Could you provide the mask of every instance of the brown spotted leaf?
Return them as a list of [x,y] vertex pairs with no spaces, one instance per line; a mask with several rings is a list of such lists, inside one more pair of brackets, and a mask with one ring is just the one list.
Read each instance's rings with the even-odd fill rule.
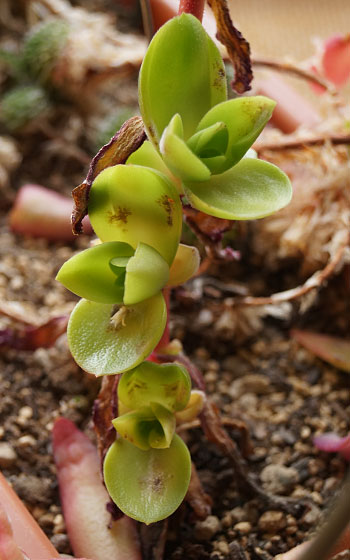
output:
[[89,195],[92,183],[99,173],[108,167],[120,164],[124,164],[130,155],[139,148],[146,139],[146,135],[141,117],[136,116],[127,120],[120,129],[111,139],[107,144],[103,146],[92,160],[90,166],[87,176],[83,183],[81,184],[72,191],[72,195],[74,200],[74,206],[72,214],[72,225],[73,233],[77,235],[82,232],[82,220],[87,214]]
[[232,89],[240,95],[251,88],[250,84],[253,77],[251,66],[250,53],[250,48],[249,44],[238,30],[234,26],[231,20],[226,0],[208,0],[209,5],[212,9],[216,20],[217,28],[217,32],[216,37],[226,48],[230,59],[234,68],[235,76],[231,83]]

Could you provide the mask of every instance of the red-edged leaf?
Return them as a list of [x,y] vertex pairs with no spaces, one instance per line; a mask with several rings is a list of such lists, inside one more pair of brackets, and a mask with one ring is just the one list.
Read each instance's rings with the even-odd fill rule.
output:
[[294,329],[290,333],[293,338],[318,357],[321,358],[329,363],[342,370],[350,373],[350,340],[341,339],[331,336],[315,333],[313,332]]

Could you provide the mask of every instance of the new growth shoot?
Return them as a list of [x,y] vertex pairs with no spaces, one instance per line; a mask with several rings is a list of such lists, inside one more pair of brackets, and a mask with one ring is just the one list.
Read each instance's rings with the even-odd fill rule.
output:
[[118,416],[112,421],[117,435],[104,460],[104,478],[109,494],[123,512],[136,520],[149,523],[165,518],[175,511],[184,498],[190,481],[191,459],[186,445],[176,433],[177,420],[192,404],[190,375],[182,365],[175,363],[160,365],[147,360],[161,339],[168,318],[162,289],[183,283],[196,273],[199,263],[198,249],[180,243],[182,223],[182,202],[183,196],[196,209],[211,216],[233,220],[251,220],[266,216],[285,206],[291,199],[291,185],[286,175],[272,164],[259,160],[250,148],[270,118],[275,104],[266,97],[243,97],[227,100],[225,68],[217,47],[194,16],[184,13],[167,22],[152,39],[142,65],[139,80],[139,103],[147,138],[123,163],[100,170],[89,191],[88,213],[99,243],[75,256],[63,265],[56,278],[82,299],[71,314],[68,330],[68,340],[73,357],[84,370],[97,376],[120,375],[118,387]]

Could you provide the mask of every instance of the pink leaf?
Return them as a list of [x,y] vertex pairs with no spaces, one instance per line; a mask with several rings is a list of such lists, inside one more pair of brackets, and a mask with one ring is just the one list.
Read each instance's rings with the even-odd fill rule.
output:
[[350,341],[326,335],[305,331],[293,329],[290,334],[293,338],[318,357],[321,358],[334,366],[346,372],[350,372]]
[[324,50],[322,58],[322,66],[325,77],[337,87],[342,87],[350,78],[350,34],[343,36],[338,34],[330,37],[324,42]]
[[[9,218],[11,229],[16,233],[33,237],[42,237],[50,241],[72,241],[75,237],[72,231],[71,218],[73,207],[73,199],[39,185],[31,184],[26,184],[20,188]],[[88,233],[92,233],[92,229],[89,221],[85,218],[84,227],[84,231]]]
[[60,418],[55,423],[53,430],[53,446],[63,511],[68,534],[75,555],[91,557],[95,560],[140,560],[139,541],[134,521],[125,516],[114,522],[109,529],[110,517],[106,509],[106,505],[109,501],[109,497],[100,477],[100,464],[98,455],[95,447],[85,435],[68,419]]
[[328,452],[337,452],[341,454],[347,461],[350,461],[350,435],[343,437],[338,436],[337,434],[331,433],[328,433],[314,437],[314,442],[315,446],[319,449]]
[[13,531],[7,516],[0,503],[0,556],[1,560],[23,560],[23,555],[15,542],[13,535]]

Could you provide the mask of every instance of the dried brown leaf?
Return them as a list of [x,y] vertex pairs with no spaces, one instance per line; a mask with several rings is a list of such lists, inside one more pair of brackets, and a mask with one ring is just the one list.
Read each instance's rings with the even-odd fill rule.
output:
[[19,329],[11,328],[7,328],[0,331],[0,347],[12,348],[18,350],[33,351],[39,348],[50,348],[56,341],[58,337],[66,331],[68,320],[68,315],[51,318],[46,324],[38,326],[29,326]]
[[298,342],[315,355],[342,370],[350,373],[350,340],[342,339],[335,337],[303,330],[293,329],[291,332],[291,336]]
[[120,129],[111,139],[107,144],[103,146],[92,160],[90,166],[87,176],[83,183],[81,184],[72,191],[72,195],[74,200],[74,206],[72,214],[72,225],[73,233],[77,235],[82,232],[82,220],[87,214],[87,210],[90,190],[92,183],[99,173],[108,167],[120,164],[124,164],[130,155],[139,148],[146,139],[146,135],[141,117],[136,116],[127,120]]
[[231,20],[226,0],[207,0],[213,12],[216,20],[217,28],[217,32],[216,37],[226,48],[230,59],[233,65],[235,72],[235,76],[231,83],[233,90],[240,94],[251,89],[250,84],[253,78],[250,56],[250,48],[249,44],[238,30],[234,26]]
[[210,496],[205,493],[200,480],[194,463],[192,463],[191,477],[189,487],[185,498],[194,511],[196,515],[199,519],[206,519],[211,513],[212,500]]
[[112,420],[118,415],[117,392],[117,388],[119,380],[119,376],[115,375],[109,375],[103,377],[101,388],[98,396],[93,405],[93,416],[94,428],[97,436],[98,448],[102,464],[107,451],[114,441],[116,436],[115,430],[112,424]]

